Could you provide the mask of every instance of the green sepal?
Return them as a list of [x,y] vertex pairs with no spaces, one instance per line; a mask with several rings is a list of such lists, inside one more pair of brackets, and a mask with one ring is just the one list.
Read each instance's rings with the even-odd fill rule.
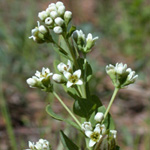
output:
[[48,106],[47,104],[46,108],[46,112],[54,119],[59,121],[63,121],[69,124],[75,128],[79,130],[81,130],[81,128],[74,122],[70,120],[65,119],[57,114],[55,113],[54,112],[49,104]]
[[67,40],[70,36],[71,38],[72,33],[76,30],[76,27],[75,26],[71,26],[71,27],[68,32],[66,38],[67,36]]
[[63,131],[60,131],[60,135],[61,141],[65,149],[66,150],[79,150],[78,146],[71,141],[70,138],[69,138],[65,135]]

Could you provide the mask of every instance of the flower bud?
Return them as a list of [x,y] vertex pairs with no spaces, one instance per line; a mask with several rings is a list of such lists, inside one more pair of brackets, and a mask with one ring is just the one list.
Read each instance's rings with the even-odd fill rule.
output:
[[62,76],[58,74],[54,74],[52,78],[55,82],[60,83],[62,82]]
[[49,6],[46,10],[47,13],[49,13],[53,11],[57,11],[57,10],[56,6]]
[[104,114],[100,112],[98,112],[95,116],[94,118],[97,122],[101,122],[103,120],[104,116]]
[[86,46],[84,51],[86,52],[90,52],[92,48],[95,44],[95,41],[99,38],[97,37],[93,38],[92,34],[90,32],[87,36],[86,41]]
[[60,17],[58,17],[55,19],[55,23],[59,26],[62,26],[64,24],[64,20]]
[[92,130],[92,127],[91,122],[85,122],[82,124],[82,128],[84,131],[88,130]]
[[56,2],[56,7],[59,8],[60,6],[64,6],[65,5],[61,2],[60,1]]
[[40,81],[36,76],[32,76],[32,78],[28,78],[26,81],[29,86],[29,87],[33,88],[38,87],[38,86],[40,82]]
[[42,25],[40,26],[39,27],[39,33],[40,31],[43,35],[44,34],[48,33],[48,29],[43,25]]
[[53,21],[51,17],[47,17],[45,20],[45,24],[48,25],[52,25]]
[[43,12],[39,12],[38,16],[43,22],[47,17],[48,16],[46,11],[41,11]]
[[50,15],[54,20],[57,16],[58,18],[58,13],[56,11],[52,11],[51,13],[50,11]]
[[72,17],[72,12],[70,11],[65,11],[64,18],[69,19],[73,18]]
[[65,5],[64,7],[63,5],[59,7],[58,10],[59,15],[63,15],[65,12]]
[[57,26],[53,28],[53,31],[57,34],[61,34],[63,31],[63,29],[59,26]]

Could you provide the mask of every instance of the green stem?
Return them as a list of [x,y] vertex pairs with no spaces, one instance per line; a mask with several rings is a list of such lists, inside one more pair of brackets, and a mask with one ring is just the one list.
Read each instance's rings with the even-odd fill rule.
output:
[[66,105],[61,99],[54,91],[53,93],[54,95],[58,100],[61,104],[66,110],[75,121],[79,126],[80,128],[81,126],[81,125],[79,121],[78,120],[70,110]]
[[67,45],[67,47],[68,47],[72,57],[75,64],[75,67],[78,68],[78,65],[76,57],[74,52],[68,40],[69,39],[64,38],[66,37],[64,35],[63,37]]
[[[14,133],[12,124],[10,115],[7,105],[6,100],[5,100],[3,95],[2,92],[2,88],[0,85],[0,95],[1,99],[0,104],[0,108],[2,112],[2,114],[6,122],[6,127],[7,131],[10,141],[12,150],[17,150],[17,145],[15,135]],[[1,74],[0,75],[0,82],[2,81],[1,78],[2,74]],[[2,73],[2,69],[1,68],[1,73]],[[2,83],[0,84],[1,86],[2,84]]]
[[105,120],[110,109],[114,100],[116,96],[118,91],[119,91],[119,88],[115,88],[115,89],[112,96],[108,106],[104,115],[104,120]]

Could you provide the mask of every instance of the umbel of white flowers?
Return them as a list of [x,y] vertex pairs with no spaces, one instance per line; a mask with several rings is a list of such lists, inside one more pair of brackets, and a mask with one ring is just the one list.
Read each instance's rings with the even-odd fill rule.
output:
[[43,25],[42,24],[41,26],[39,21],[37,21],[38,26],[31,30],[32,37],[31,35],[29,38],[29,39],[33,39],[35,42],[40,43],[44,43],[45,41],[49,42],[52,41],[51,34],[50,36],[49,31],[47,27]]
[[62,75],[58,74],[54,74],[53,77],[52,77],[55,82],[60,83],[66,83],[67,88],[68,88],[74,85],[82,85],[83,83],[84,82],[80,79],[81,77],[81,71],[80,69],[75,71],[76,72],[73,72],[72,67],[70,60],[69,59],[67,65],[61,62],[62,63],[58,64],[57,68],[58,70],[61,74]]
[[62,34],[67,27],[69,22],[71,21],[72,17],[72,12],[68,11],[66,11],[66,9],[63,3],[59,1],[55,2],[57,3],[51,3],[46,10],[45,10],[41,12],[39,12],[38,17],[39,17],[41,21],[43,21],[48,28],[53,29],[53,31],[57,34]]
[[33,78],[28,78],[26,81],[28,85],[32,88],[39,88],[47,92],[51,92],[53,89],[53,87],[50,80],[50,76],[51,76],[54,74],[50,72],[50,69],[46,68],[43,67],[42,70],[42,72],[36,71],[35,75],[33,76],[31,77]]
[[[94,117],[94,119],[97,123],[93,129],[91,122],[84,122],[82,125],[82,129],[85,133],[85,134],[89,139],[89,147],[93,147],[96,143],[98,143],[105,133],[106,132],[106,128],[105,125],[100,123],[103,119],[104,115],[102,112],[98,112]],[[109,133],[115,140],[117,132],[116,130],[110,130]]]
[[110,77],[113,83],[116,88],[123,88],[135,82],[138,77],[138,74],[137,76],[134,70],[133,72],[131,68],[127,68],[127,64],[120,63],[116,63],[116,65],[114,66],[110,64],[106,66],[106,71],[107,73]]
[[44,139],[39,139],[39,141],[34,144],[34,142],[30,142],[29,140],[29,149],[25,149],[28,150],[52,150],[50,145],[48,141]]
[[82,30],[76,30],[75,32],[74,30],[73,37],[73,38],[77,45],[79,50],[80,50],[84,53],[86,53],[90,52],[92,48],[95,44],[95,41],[99,38],[97,37],[93,38],[92,34],[90,32],[87,36],[86,38],[85,35]]

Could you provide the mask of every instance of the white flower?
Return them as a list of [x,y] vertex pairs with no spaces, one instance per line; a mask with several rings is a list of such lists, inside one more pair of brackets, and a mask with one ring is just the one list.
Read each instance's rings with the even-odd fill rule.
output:
[[[38,21],[37,20],[38,27],[36,27],[33,29],[31,31],[32,36],[29,37],[29,39],[34,39],[32,40],[37,41],[39,38],[40,40],[39,33],[40,33],[44,35],[48,33],[48,29],[44,26],[39,24],[41,23]],[[41,38],[41,40],[42,40],[42,39]]]
[[64,6],[65,5],[61,2],[60,1],[56,2],[56,7],[59,8],[60,6]]
[[138,77],[138,75],[135,75],[135,71],[133,71],[129,68],[125,71],[129,72],[127,79],[127,82],[131,82],[134,83]]
[[93,42],[97,40],[99,38],[97,37],[93,38],[92,34],[90,33],[87,35],[86,42]]
[[36,84],[37,86],[40,81],[40,79],[35,76],[32,76],[32,78],[28,78],[26,81],[28,85],[32,88],[36,87]]
[[91,122],[85,122],[82,124],[82,128],[84,131],[88,130],[92,130],[92,127]]
[[48,17],[48,15],[46,11],[43,11],[38,13],[38,17],[43,21],[44,20]]
[[112,133],[114,138],[116,138],[117,132],[116,130],[110,130],[110,133]]
[[65,6],[63,5],[61,6],[59,6],[58,9],[58,13],[59,15],[63,15],[65,12]]
[[49,68],[44,68],[43,66],[42,71],[43,72],[36,71],[35,76],[37,76],[40,80],[41,81],[44,79],[46,79],[53,75],[53,73],[51,73]]
[[45,20],[45,24],[48,25],[52,25],[53,21],[51,17],[47,17]]
[[31,149],[25,149],[28,150],[51,150],[51,147],[48,141],[44,139],[40,139],[37,143],[36,141],[36,144],[33,143],[29,141],[29,148]]
[[80,69],[76,71],[72,74],[69,72],[64,72],[64,75],[68,81],[67,82],[67,86],[68,88],[71,87],[71,86],[76,84],[77,85],[81,85],[84,83],[82,82],[84,81],[80,80],[81,74],[81,70]]
[[29,147],[31,150],[35,148],[34,143],[33,143],[29,141],[29,143],[28,141]]
[[57,11],[51,11],[50,14],[50,15],[54,20],[57,16],[58,18],[58,14]]
[[116,65],[114,66],[110,64],[111,65],[106,66],[106,71],[107,73],[110,77],[115,87],[120,88],[122,88],[126,86],[135,82],[138,77],[138,75],[135,75],[135,71],[131,71],[133,70],[131,68],[127,68],[127,64],[120,63],[116,63]]
[[69,21],[72,17],[72,12],[70,11],[65,11],[64,17],[65,19],[69,19]]
[[83,38],[81,39],[85,40],[85,35],[82,30],[76,30],[75,32],[77,33],[78,37],[79,38]]
[[87,130],[85,132],[86,136],[90,138],[89,145],[89,147],[93,147],[98,141],[99,143],[100,138],[101,140],[102,135],[100,133],[100,129],[101,128],[97,127],[93,130],[95,131]]
[[103,120],[104,116],[104,114],[100,112],[98,112],[95,116],[94,118],[97,122],[101,122]]
[[61,34],[63,31],[63,29],[59,26],[57,26],[53,28],[53,31],[57,34]]
[[59,26],[62,26],[64,24],[64,20],[60,17],[58,17],[55,19],[55,23]]
[[110,64],[106,66],[106,71],[108,75],[111,71],[114,72],[115,68],[113,65]]
[[43,72],[36,71],[35,76],[32,76],[32,78],[28,78],[26,81],[28,85],[32,88],[38,87],[39,89],[41,87],[43,79],[44,80],[48,82],[50,82],[50,76],[54,75],[53,74],[53,72],[52,74],[48,68],[44,68],[43,66],[42,71]]
[[121,74],[125,73],[127,68],[127,64],[122,65],[124,64],[122,63],[117,63],[115,67],[115,69],[116,73]]
[[71,61],[69,59],[67,65],[63,63],[60,63],[57,67],[57,68],[59,71],[59,72],[63,73],[64,71],[68,72],[72,72],[72,68]]
[[52,78],[55,82],[60,83],[62,82],[62,75],[56,74],[54,74]]

